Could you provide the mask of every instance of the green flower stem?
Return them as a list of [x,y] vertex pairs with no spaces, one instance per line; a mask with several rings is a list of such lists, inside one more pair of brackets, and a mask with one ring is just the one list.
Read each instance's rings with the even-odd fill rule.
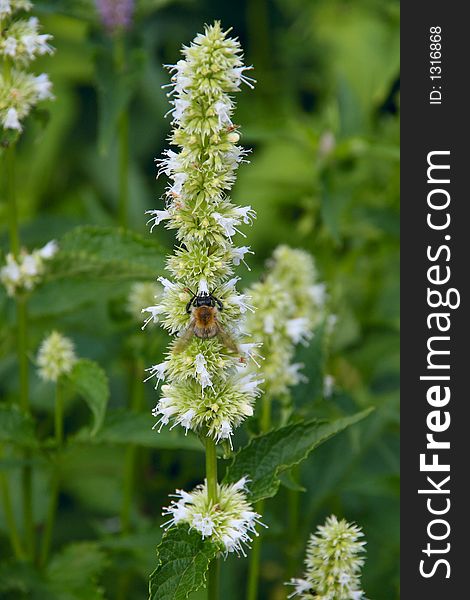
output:
[[129,184],[128,178],[129,170],[129,120],[127,111],[123,111],[119,117],[118,124],[119,163],[119,204],[118,209],[119,223],[123,228],[128,228],[128,214]]
[[[287,562],[287,579],[294,575],[298,566],[298,542],[299,520],[300,498],[300,494],[298,490],[287,490],[288,513],[289,533],[289,542],[286,546]],[[293,475],[298,475],[299,469],[294,467]]]
[[[217,477],[217,459],[216,444],[212,438],[206,437],[205,441],[206,453],[206,473],[208,496],[210,500],[214,504],[218,502]],[[219,563],[219,559],[215,558],[209,565],[207,590],[208,592],[208,600],[217,600],[219,597],[219,574],[220,568]]]
[[55,438],[57,445],[58,450],[60,450],[63,444],[63,421],[64,405],[63,388],[59,380],[56,385],[55,412]]
[[[12,143],[5,149],[3,158],[5,178],[5,192],[7,199],[9,228],[10,246],[11,251],[15,257],[19,254],[20,247],[15,185],[15,170],[16,144]],[[17,558],[23,558],[24,556],[12,508],[11,497],[8,479],[4,473],[0,473],[0,486],[5,518],[7,524],[12,547]],[[20,322],[19,315],[20,311],[18,306],[17,352],[20,369],[23,362],[20,350]],[[9,67],[6,61],[4,64],[4,71],[5,79],[9,78]],[[23,395],[23,387],[20,382],[21,395],[20,393],[20,405],[23,406],[23,397],[28,397]]]
[[271,427],[271,415],[272,399],[269,394],[265,393],[262,397],[261,415],[260,424],[261,432],[265,433],[269,431]]
[[23,457],[26,463],[23,469],[21,477],[21,482],[23,505],[23,520],[27,552],[29,558],[33,560],[35,555],[35,535],[32,504],[32,469],[30,463],[32,457],[30,451],[26,450]]
[[[262,531],[258,536],[254,538],[249,561],[249,567],[247,589],[247,600],[256,600],[258,596],[258,590],[260,570],[262,538]],[[271,428],[271,416],[272,398],[270,394],[266,393],[262,396],[261,403],[260,427],[261,433],[267,433]],[[264,514],[264,501],[262,500],[255,504],[255,511],[259,514]]]
[[[119,188],[118,193],[118,221],[120,226],[124,228],[128,228],[129,178],[129,120],[127,107],[119,114],[117,125],[118,153],[118,165],[119,173],[118,184]],[[125,35],[123,31],[116,32],[114,43],[114,60],[117,77],[123,77],[126,70],[126,58]]]
[[[5,473],[0,470],[0,491],[2,499],[5,521],[7,526],[11,545],[16,558],[20,560],[24,559],[24,554],[13,511],[9,483]],[[3,457],[3,449],[0,449],[0,457]]]
[[220,568],[220,561],[217,557],[209,564],[208,575],[208,583],[207,587],[208,595],[207,594],[208,600],[217,600],[219,597],[219,590]]
[[[19,403],[21,408],[24,412],[29,413],[29,376],[28,353],[28,324],[27,301],[25,296],[17,296],[17,351],[19,367],[20,387]],[[24,465],[21,479],[23,504],[23,520],[28,556],[33,560],[35,553],[35,536],[32,501],[32,469],[30,464],[31,456],[31,452],[27,449],[24,453],[25,467]]]
[[[121,532],[124,534],[130,532],[130,517],[133,499],[135,495],[135,486],[136,478],[135,474],[138,450],[138,447],[134,445],[129,445],[126,450],[124,464],[123,487],[123,497],[121,509]],[[137,358],[134,363],[131,374],[131,383],[130,387],[131,403],[131,411],[138,412],[143,408],[144,402],[144,388],[141,383],[142,374],[145,369],[142,358]]]
[[[49,503],[42,543],[40,555],[40,564],[43,568],[47,563],[50,550],[53,530],[56,516],[60,486],[60,474],[58,464],[53,464],[53,472],[51,484]],[[55,439],[57,447],[57,459],[60,459],[60,455],[63,444],[64,435],[63,434],[63,420],[64,404],[63,387],[59,380],[56,385],[55,410],[54,422],[55,424]]]
[[15,176],[16,143],[12,143],[5,149],[4,156],[6,179],[6,193],[8,205],[9,228],[10,244],[11,251],[16,258],[18,256],[20,249],[19,231],[18,222],[18,213],[16,201]]
[[[261,531],[259,536],[254,537],[249,560],[249,567],[247,589],[247,600],[256,600],[258,596],[258,589],[261,558]],[[260,500],[255,506],[255,511],[259,514],[263,514],[265,505],[264,500]]]
[[20,389],[19,403],[21,408],[24,412],[29,412],[29,392],[28,339],[27,335],[28,329],[27,300],[24,296],[17,296],[17,351],[19,367]]
[[42,567],[46,566],[48,560],[51,544],[52,536],[57,509],[60,483],[59,476],[59,471],[56,464],[54,466],[54,471],[52,476],[48,509],[40,554],[40,566]]

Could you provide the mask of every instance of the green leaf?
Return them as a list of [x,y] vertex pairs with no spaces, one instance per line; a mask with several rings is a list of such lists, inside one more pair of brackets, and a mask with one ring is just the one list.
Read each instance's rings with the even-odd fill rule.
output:
[[134,232],[99,226],[83,226],[75,229],[65,235],[59,242],[59,251],[51,267],[50,279],[77,277],[75,276],[97,276],[101,278],[110,280],[129,279],[135,280],[142,279],[153,279],[156,272],[164,270],[165,250],[148,236],[142,236]]
[[217,545],[207,540],[203,541],[200,534],[180,526],[172,529],[165,533],[161,543],[157,548],[158,566],[150,576],[150,600],[186,600],[190,594],[204,586],[210,561],[214,559],[219,551]]
[[47,579],[56,597],[61,600],[102,600],[104,595],[97,583],[97,578],[106,566],[107,562],[105,554],[96,543],[88,542],[82,542],[70,545],[52,560],[47,571]]
[[280,484],[280,474],[284,471],[303,461],[318,446],[343,430],[365,418],[374,409],[368,409],[351,416],[340,418],[330,422],[324,422],[317,420],[292,424],[255,438],[244,448],[237,453],[227,471],[224,481],[230,483],[235,482],[247,475],[249,479],[250,500],[253,502],[276,495]]
[[82,396],[88,405],[94,417],[94,423],[91,434],[95,435],[102,425],[105,416],[107,403],[109,396],[109,386],[107,376],[101,367],[96,363],[87,359],[80,359],[74,365],[70,373],[66,376],[67,380],[71,385],[75,392]]
[[17,406],[6,406],[2,405],[0,408],[0,442],[8,442],[27,447],[37,447],[37,441],[34,432],[33,422],[30,416],[24,413]]
[[152,429],[156,420],[149,414],[139,413],[123,410],[117,410],[108,414],[100,431],[92,438],[87,430],[80,432],[75,439],[80,442],[119,444],[124,445],[133,444],[151,448],[170,449],[185,449],[202,451],[203,447],[199,440],[191,435],[186,436],[176,430],[171,431],[163,429],[160,433]]

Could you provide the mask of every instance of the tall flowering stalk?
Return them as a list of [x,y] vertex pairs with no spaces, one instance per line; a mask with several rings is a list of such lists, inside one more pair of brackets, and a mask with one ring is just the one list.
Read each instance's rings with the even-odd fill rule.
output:
[[[25,13],[31,10],[32,4],[27,0],[0,0],[0,150],[2,154],[2,172],[8,206],[10,245],[10,253],[7,258],[7,265],[2,270],[2,279],[10,295],[15,295],[17,314],[17,350],[20,386],[19,403],[23,410],[29,411],[28,343],[27,332],[27,291],[37,283],[43,260],[49,258],[47,247],[30,255],[21,251],[15,188],[15,148],[17,140],[23,130],[25,118],[39,102],[53,97],[48,74],[35,75],[27,69],[36,58],[53,52],[50,35],[41,33],[39,21],[36,17],[25,18]],[[23,517],[27,551],[30,557],[34,556],[35,547],[32,502],[32,477],[28,451],[25,451],[25,465],[22,472]],[[8,490],[4,496],[5,513],[9,513],[9,496]],[[6,490],[6,483],[2,483]]]
[[305,561],[306,568],[303,579],[293,579],[288,583],[296,588],[289,598],[297,597],[301,600],[365,600],[365,594],[361,589],[361,571],[364,561],[362,556],[366,542],[360,540],[364,535],[359,527],[344,520],[338,520],[335,515],[330,515],[323,526],[318,526],[316,534],[311,535],[308,543]]
[[[246,367],[254,350],[254,343],[243,343],[239,324],[246,311],[253,310],[245,296],[237,292],[234,270],[250,251],[248,246],[234,246],[233,238],[243,224],[250,224],[255,215],[250,206],[234,206],[227,195],[234,183],[236,170],[247,153],[238,143],[240,136],[232,120],[234,104],[231,94],[239,91],[242,83],[252,87],[252,80],[246,76],[239,41],[228,36],[217,22],[196,37],[192,44],[182,49],[183,59],[168,68],[173,75],[170,93],[173,131],[170,140],[176,150],[167,150],[159,163],[159,173],[170,177],[164,209],[149,210],[151,230],[161,222],[176,232],[178,246],[166,262],[173,280],[160,277],[164,290],[158,304],[144,308],[148,321],[160,321],[170,334],[176,335],[163,362],[148,369],[149,379],[155,377],[158,385],[162,380],[161,396],[153,412],[158,430],[169,424],[196,432],[206,446],[206,482],[191,494],[182,491],[164,514],[173,514],[169,526],[183,522],[220,544],[221,553],[241,550],[240,542],[249,541],[259,516],[252,511],[245,499],[245,479],[229,489],[217,484],[216,443],[232,444],[234,429],[251,415],[263,380]],[[210,599],[217,596],[216,565],[209,572],[208,590]],[[230,505],[230,514],[219,515],[218,511],[225,504]],[[189,506],[198,506],[194,520],[194,510]]]
[[[258,345],[260,371],[263,378],[263,392],[260,420],[260,429],[264,434],[272,428],[272,406],[274,399],[288,401],[290,388],[307,378],[301,373],[304,365],[294,361],[297,344],[307,344],[314,334],[314,330],[324,318],[326,293],[324,284],[320,283],[312,256],[305,251],[282,245],[275,249],[272,257],[268,262],[268,268],[262,280],[253,284],[247,291],[253,303],[257,308],[256,313],[246,313],[245,326],[252,342]],[[261,555],[261,537],[254,541],[250,562],[247,590],[248,600],[255,600],[258,596],[258,585]],[[295,532],[298,498],[298,492],[291,491],[289,498],[289,511],[290,531]],[[262,513],[264,509],[264,501],[260,501],[256,506],[256,510]]]
[[[129,49],[126,39],[127,32],[132,28],[135,6],[135,0],[94,0],[101,24],[112,40],[112,68],[117,79],[117,89],[124,88],[130,84],[126,80],[132,67],[129,63]],[[118,222],[123,227],[128,227],[129,181],[129,113],[128,104],[124,103],[117,117],[116,129],[118,148]]]
[[[55,388],[54,427],[56,448],[57,452],[56,461],[60,460],[60,453],[64,440],[64,402],[62,377],[70,372],[77,359],[72,341],[55,330],[42,341],[38,351],[36,362],[40,379],[46,382],[52,382]],[[55,463],[49,487],[49,502],[40,552],[40,565],[46,565],[49,554],[58,502],[60,479],[58,465]]]

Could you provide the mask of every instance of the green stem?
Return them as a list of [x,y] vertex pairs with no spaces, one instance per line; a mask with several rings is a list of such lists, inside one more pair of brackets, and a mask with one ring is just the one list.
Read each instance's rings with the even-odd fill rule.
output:
[[[217,455],[215,441],[208,437],[207,436],[205,441],[206,453],[206,474],[208,497],[212,504],[217,504],[218,500],[218,491],[217,486],[218,482],[217,477]],[[208,600],[217,600],[219,597],[219,559],[215,558],[209,565],[207,590],[208,594],[207,596]]]
[[[256,600],[258,596],[258,589],[260,572],[262,537],[261,531],[259,535],[254,538],[250,555],[248,572],[247,593],[247,600]],[[265,393],[262,398],[261,408],[260,425],[261,433],[267,433],[271,428],[271,418],[272,398],[270,394]],[[264,510],[264,501],[259,501],[255,506],[255,511],[259,514],[263,514]]]
[[55,411],[55,416],[54,420],[55,426],[55,438],[58,450],[60,450],[63,444],[63,423],[64,403],[63,388],[59,380],[56,384]]
[[208,574],[207,596],[208,600],[217,600],[219,597],[219,590],[220,568],[220,562],[218,558],[214,558],[209,565]]
[[[123,498],[121,510],[121,529],[122,533],[128,533],[130,529],[130,518],[132,503],[135,493],[135,486],[136,478],[135,474],[138,451],[137,445],[129,445],[126,450],[124,464],[123,487]],[[132,411],[138,412],[142,409],[144,402],[144,387],[141,383],[141,378],[144,371],[144,365],[142,359],[136,359],[131,372],[131,377],[130,390],[131,400],[130,407]]]
[[207,437],[206,440],[206,475],[209,500],[214,504],[218,503],[217,476],[217,461],[216,444],[211,438]]
[[[118,180],[118,221],[120,226],[127,228],[128,224],[129,183],[129,114],[126,107],[119,115],[117,125],[118,149],[118,167],[119,171]],[[126,55],[125,36],[123,30],[116,33],[114,48],[114,60],[116,73],[117,77],[122,78],[126,71]]]
[[[260,570],[261,556],[261,532],[260,535],[255,537],[253,540],[249,562],[249,567],[247,587],[247,600],[256,600],[258,595],[258,587]],[[255,511],[259,514],[263,514],[264,510],[264,501],[262,500],[255,504]]]
[[134,470],[137,449],[135,445],[130,445],[126,450],[124,464],[123,500],[121,510],[121,532],[124,534],[130,532],[130,517],[133,495],[133,490],[135,478],[135,468]]
[[26,463],[22,470],[21,480],[23,507],[23,520],[26,544],[28,557],[33,560],[35,555],[35,536],[33,515],[32,502],[32,469],[30,463],[32,457],[30,451],[26,450],[24,453],[24,459]]
[[[22,296],[17,296],[17,350],[19,366],[20,389],[19,400],[20,407],[24,412],[29,413],[30,409],[29,404],[29,376],[28,353],[28,325],[27,302],[26,297]],[[27,552],[30,558],[33,559],[35,552],[35,535],[32,502],[32,469],[30,464],[31,454],[30,450],[25,450],[24,455],[25,465],[23,468],[21,480],[23,504],[23,518]]]
[[[295,573],[298,565],[298,558],[297,554],[299,523],[300,495],[299,491],[295,490],[287,490],[288,500],[288,511],[289,533],[289,542],[285,547],[287,558],[287,580]],[[298,479],[298,467],[294,471]]]
[[18,256],[20,247],[18,220],[18,214],[16,200],[15,177],[16,144],[14,143],[9,145],[5,150],[4,156],[6,179],[6,191],[8,206],[9,230],[11,252],[12,252],[14,256]]
[[260,424],[261,432],[265,433],[269,431],[271,427],[271,412],[272,400],[270,396],[265,393],[262,398],[261,415]]
[[28,325],[27,310],[27,299],[23,296],[17,296],[17,351],[19,367],[20,389],[19,403],[21,408],[24,412],[29,412],[29,387],[28,342],[27,329]]
[[[13,511],[9,483],[5,473],[0,470],[0,490],[4,512],[5,521],[7,525],[11,545],[15,555],[18,560],[23,560],[24,555]],[[3,452],[0,448],[0,456],[3,456]]]
[[128,112],[124,111],[119,117],[118,124],[119,161],[119,206],[118,210],[119,218],[119,223],[123,228],[128,228],[128,214],[129,184],[128,178],[129,168],[129,123]]
[[[45,528],[43,536],[40,557],[40,564],[43,568],[47,563],[51,545],[52,536],[57,510],[60,485],[60,475],[58,465],[54,463],[50,492],[50,496]],[[60,457],[64,437],[63,430],[64,399],[63,392],[63,388],[59,380],[56,385],[55,410],[54,422],[55,424],[55,439],[57,447],[57,457]]]
[[40,555],[40,566],[42,567],[46,566],[48,560],[51,544],[53,530],[58,503],[60,480],[57,465],[54,465],[54,471],[52,476],[48,509],[47,514]]

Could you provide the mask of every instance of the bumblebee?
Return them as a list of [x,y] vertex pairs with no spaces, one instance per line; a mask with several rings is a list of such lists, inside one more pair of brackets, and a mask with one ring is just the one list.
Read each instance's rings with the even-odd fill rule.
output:
[[186,289],[192,296],[186,307],[186,312],[191,315],[190,321],[188,326],[178,340],[175,347],[176,351],[181,351],[186,347],[193,335],[202,339],[209,339],[217,336],[225,347],[238,353],[239,351],[237,344],[227,332],[222,327],[218,319],[218,315],[224,308],[223,303],[213,294],[205,291],[195,294],[190,290]]

